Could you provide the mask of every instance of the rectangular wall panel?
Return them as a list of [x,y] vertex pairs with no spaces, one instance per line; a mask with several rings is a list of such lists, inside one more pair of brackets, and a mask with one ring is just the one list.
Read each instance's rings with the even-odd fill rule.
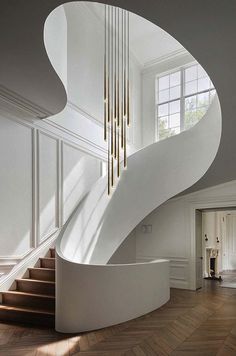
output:
[[0,117],[1,130],[0,131],[0,221],[0,256],[20,256],[26,254],[32,246],[32,129],[23,124],[20,124],[11,120]]
[[101,173],[101,164],[99,160],[90,156],[79,150],[75,147],[69,144],[63,143],[63,222],[65,222],[73,211],[76,206],[81,199],[84,195],[91,187],[94,182],[100,177]]
[[38,210],[38,216],[39,226],[38,230],[39,236],[39,242],[41,242],[51,233],[58,227],[58,187],[59,176],[58,161],[58,149],[59,145],[58,140],[53,137],[39,131],[38,140]]

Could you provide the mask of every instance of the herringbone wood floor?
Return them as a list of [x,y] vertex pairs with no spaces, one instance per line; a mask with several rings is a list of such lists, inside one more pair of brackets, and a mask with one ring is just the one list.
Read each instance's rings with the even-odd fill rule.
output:
[[0,355],[9,356],[16,355],[29,356],[67,356],[72,355],[85,356],[121,356],[170,355],[179,356],[204,355],[209,356],[214,355],[225,356],[236,355],[236,289],[222,288],[218,286],[218,282],[205,281],[205,287],[196,292],[173,289],[171,293],[171,299],[165,306],[143,317],[112,327],[79,335],[65,335],[57,333],[53,330],[32,328],[21,326],[0,324]]

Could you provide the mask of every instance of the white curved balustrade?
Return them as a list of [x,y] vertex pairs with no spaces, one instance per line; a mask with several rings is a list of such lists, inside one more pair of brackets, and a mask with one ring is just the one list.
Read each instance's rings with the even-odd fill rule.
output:
[[147,313],[158,308],[164,304],[169,300],[169,262],[166,260],[157,260],[150,263],[115,265],[91,265],[74,263],[64,258],[58,248],[57,251],[57,277],[57,297],[57,323],[56,330],[63,332],[80,332],[97,329],[116,324],[126,321]]

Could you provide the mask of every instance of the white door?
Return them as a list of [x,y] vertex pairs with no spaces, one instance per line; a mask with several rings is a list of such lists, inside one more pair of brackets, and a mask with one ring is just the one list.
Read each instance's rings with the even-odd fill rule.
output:
[[232,215],[227,215],[226,220],[226,248],[227,248],[226,252],[228,263],[227,262],[228,268],[226,269],[232,270],[236,270],[236,215],[234,214],[230,214]]
[[202,269],[203,268],[202,263],[203,258],[202,257],[202,212],[198,210],[196,210],[195,224],[195,228],[196,248],[196,289],[198,289],[202,287],[203,278],[203,274]]

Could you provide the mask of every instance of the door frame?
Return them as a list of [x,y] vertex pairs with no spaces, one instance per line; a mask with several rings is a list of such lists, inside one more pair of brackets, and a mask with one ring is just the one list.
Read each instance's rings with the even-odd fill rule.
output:
[[[195,233],[196,251],[196,262],[195,260],[196,266],[196,289],[198,289],[202,288],[203,284],[202,282],[203,276],[203,253],[202,234],[202,210],[198,209],[195,209]],[[201,225],[200,230],[200,234],[197,235],[197,227],[196,222],[198,218],[198,214],[200,214]],[[197,270],[198,264],[200,265],[200,269],[201,277],[198,279],[201,279],[201,283],[199,284],[197,276],[198,272]],[[201,257],[197,255],[198,253],[198,247],[200,247],[201,253],[200,252]],[[199,244],[201,246],[196,246]]]

